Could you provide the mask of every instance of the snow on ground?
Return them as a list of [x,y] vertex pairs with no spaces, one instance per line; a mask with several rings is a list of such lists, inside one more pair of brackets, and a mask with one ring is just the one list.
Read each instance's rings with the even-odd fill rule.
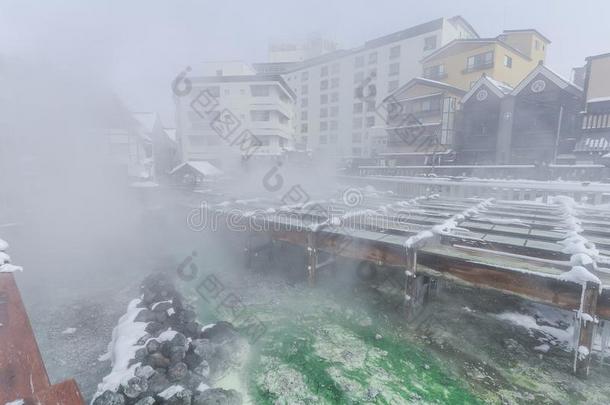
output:
[[[547,325],[539,325],[533,316],[515,312],[504,312],[496,315],[497,318],[522,327],[530,331],[536,331],[545,336],[543,339],[544,344],[550,342],[557,344],[567,350],[571,350],[573,343],[574,328],[570,325],[567,329],[563,329]],[[541,348],[541,346],[536,347]]]
[[117,325],[112,332],[112,339],[108,347],[108,352],[99,358],[100,361],[105,360],[111,360],[112,364],[112,371],[103,380],[98,386],[98,395],[107,390],[116,391],[120,385],[127,382],[130,378],[134,376],[135,369],[139,363],[129,366],[129,361],[134,358],[137,350],[142,347],[136,343],[146,334],[146,322],[135,322],[135,318],[144,308],[137,307],[141,300],[135,299],[129,303],[127,311],[119,320]]

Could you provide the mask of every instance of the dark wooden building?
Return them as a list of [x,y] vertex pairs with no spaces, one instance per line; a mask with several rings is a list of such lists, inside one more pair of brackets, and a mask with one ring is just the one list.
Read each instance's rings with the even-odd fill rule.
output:
[[579,113],[581,109],[583,93],[581,89],[558,75],[543,65],[538,65],[527,77],[514,88],[485,76],[481,77],[463,98],[456,142],[458,161],[464,164],[547,164],[573,159],[572,153],[578,137]]

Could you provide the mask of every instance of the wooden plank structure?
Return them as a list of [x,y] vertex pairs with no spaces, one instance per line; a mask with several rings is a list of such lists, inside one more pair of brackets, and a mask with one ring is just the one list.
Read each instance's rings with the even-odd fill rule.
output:
[[[441,198],[436,195],[420,196],[407,200],[390,194],[365,195],[360,205],[352,207],[339,198],[286,206],[272,200],[226,201],[206,206],[216,217],[229,214],[233,217],[230,222],[257,235],[264,235],[265,242],[257,246],[251,240],[246,250],[248,256],[269,248],[269,243],[282,242],[301,246],[306,250],[307,276],[310,286],[315,283],[321,253],[331,257],[340,256],[394,268],[405,274],[405,302],[407,314],[412,315],[426,290],[422,287],[431,279],[443,279],[479,288],[494,290],[574,312],[579,334],[575,347],[573,371],[580,376],[588,375],[594,331],[598,319],[610,320],[610,268],[610,246],[610,211],[588,206],[578,206],[579,235],[587,239],[587,246],[597,247],[598,252],[586,269],[602,282],[583,282],[564,276],[574,267],[573,254],[560,243],[575,232],[566,218],[565,207],[559,204],[495,200],[486,201],[476,198]],[[407,248],[406,241],[415,235],[428,235]],[[447,220],[455,222],[450,229],[441,230]],[[241,213],[240,221],[235,221],[235,213]]]
[[73,379],[65,381],[55,385],[51,385],[24,306],[12,273],[0,273],[0,404],[22,399],[26,405],[53,405],[57,404],[66,405],[83,405],[84,401],[76,383]]
[[[567,195],[578,201],[585,199],[589,204],[605,204],[610,202],[610,185],[603,183],[570,181],[572,182],[523,180],[499,180],[456,177],[449,176],[444,178],[442,172],[436,177],[427,177],[411,175],[388,175],[383,173],[387,171],[394,173],[396,169],[392,167],[379,168],[381,171],[365,169],[361,170],[360,176],[340,176],[339,178],[349,183],[363,186],[370,185],[380,189],[392,190],[399,194],[422,194],[432,191],[457,198],[476,197],[493,197],[506,200],[531,200],[542,199],[546,201],[550,195]],[[527,178],[527,176],[516,176],[515,178]],[[486,170],[482,165],[479,170]]]

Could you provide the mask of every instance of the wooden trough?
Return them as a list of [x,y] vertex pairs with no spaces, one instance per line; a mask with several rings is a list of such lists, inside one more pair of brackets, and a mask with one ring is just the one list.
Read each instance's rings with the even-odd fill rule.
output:
[[[566,214],[566,207],[559,203],[549,204],[526,202],[481,200],[476,198],[440,198],[436,196],[421,196],[407,200],[393,196],[375,194],[364,198],[356,208],[338,199],[281,206],[277,201],[252,200],[248,204],[237,201],[206,205],[205,209],[213,212],[215,216],[230,215],[232,225],[247,233],[246,263],[252,263],[252,256],[269,248],[268,244],[279,241],[304,247],[307,259],[306,272],[310,284],[315,284],[320,252],[331,257],[339,256],[390,267],[406,274],[404,290],[407,312],[412,314],[415,303],[421,302],[423,279],[443,279],[478,288],[494,290],[574,312],[578,337],[575,346],[573,371],[580,376],[588,376],[594,332],[599,319],[610,320],[610,271],[603,270],[604,265],[610,267],[610,212],[590,207],[578,207],[578,229],[574,230],[575,219]],[[574,267],[575,255],[562,245],[562,241],[575,233],[598,252],[587,265],[591,280],[575,280],[565,275]],[[455,221],[450,229],[442,230],[448,221]],[[252,239],[262,239],[267,242],[257,243]],[[409,238],[417,241],[410,245]]]

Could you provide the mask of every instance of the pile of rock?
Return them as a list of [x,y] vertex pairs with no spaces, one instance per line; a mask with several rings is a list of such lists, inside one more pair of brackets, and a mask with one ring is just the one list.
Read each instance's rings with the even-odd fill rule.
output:
[[196,314],[190,306],[184,303],[182,296],[177,292],[172,281],[164,274],[155,274],[144,281],[141,287],[142,298],[138,305],[140,309],[133,322],[146,322],[145,334],[137,342],[138,349],[129,365],[134,374],[121,383],[116,390],[106,390],[97,394],[92,405],[145,405],[160,404],[183,405],[238,405],[242,403],[241,395],[237,391],[209,387],[242,360],[248,346],[229,322],[221,322],[204,327],[196,321]]

